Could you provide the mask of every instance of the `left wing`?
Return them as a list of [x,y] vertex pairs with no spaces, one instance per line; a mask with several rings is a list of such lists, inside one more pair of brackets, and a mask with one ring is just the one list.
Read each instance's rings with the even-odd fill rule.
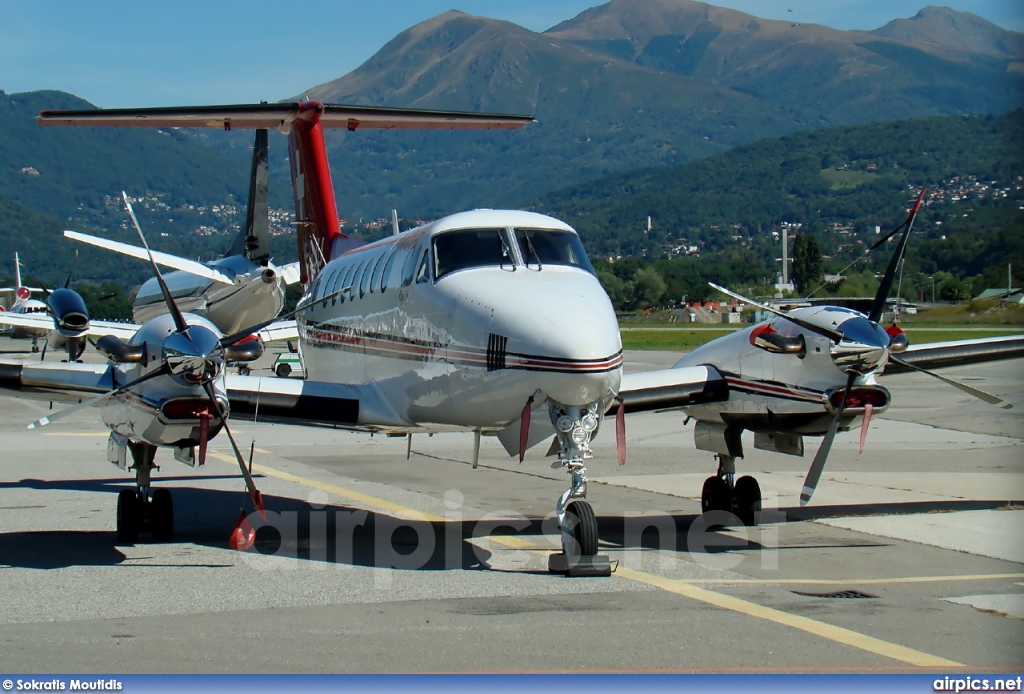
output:
[[[716,402],[728,399],[728,386],[724,377],[713,366],[703,365],[623,374],[620,389],[618,394],[628,413],[656,410],[670,410],[701,403]],[[614,414],[618,406],[614,402],[608,414]]]
[[[928,369],[957,366],[989,361],[1024,357],[1024,335],[1005,336],[930,343],[910,346],[906,351],[897,355],[901,360],[921,368]],[[891,362],[885,366],[884,374],[894,374],[907,372],[912,370],[896,362]]]

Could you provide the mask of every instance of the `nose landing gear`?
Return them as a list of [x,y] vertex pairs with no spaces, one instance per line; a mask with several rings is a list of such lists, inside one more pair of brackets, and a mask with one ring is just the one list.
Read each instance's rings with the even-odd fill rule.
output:
[[138,541],[139,532],[150,532],[153,542],[170,542],[173,538],[173,505],[170,491],[166,489],[155,489],[150,497],[150,477],[157,447],[143,443],[128,442],[136,473],[136,490],[124,489],[119,492],[117,506],[117,535],[119,544],[133,544]]
[[570,487],[559,498],[556,508],[561,534],[562,552],[549,556],[549,571],[570,576],[607,576],[612,573],[608,555],[598,554],[598,526],[596,516],[590,504],[585,500],[588,480],[584,461],[593,456],[588,443],[598,429],[600,418],[598,403],[588,407],[566,406],[550,402],[549,413],[556,430],[559,446],[558,461],[553,467],[562,466],[571,477]]

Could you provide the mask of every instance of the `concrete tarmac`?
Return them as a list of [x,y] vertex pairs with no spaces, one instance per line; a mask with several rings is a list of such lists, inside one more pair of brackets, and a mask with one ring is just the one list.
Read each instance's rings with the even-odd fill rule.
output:
[[[536,446],[521,466],[492,439],[483,439],[479,469],[471,469],[472,435],[416,435],[407,460],[405,440],[313,427],[259,425],[232,419],[232,428],[243,449],[255,442],[255,471],[270,514],[250,552],[231,551],[226,540],[247,499],[225,436],[214,439],[206,467],[193,471],[161,451],[153,484],[173,490],[177,534],[173,543],[118,545],[114,530],[117,491],[134,485],[134,477],[105,462],[106,432],[96,412],[85,411],[37,431],[24,426],[49,410],[46,402],[0,397],[0,664],[5,673],[258,672],[616,672],[713,671],[796,672],[1020,670],[1024,664],[1024,371],[1023,360],[942,371],[1014,402],[1014,410],[995,409],[923,375],[882,377],[895,403],[871,425],[865,452],[857,454],[859,432],[840,433],[812,504],[800,509],[795,500],[818,439],[808,439],[805,459],[757,451],[749,440],[738,472],[757,476],[767,499],[761,527],[709,526],[699,514],[700,484],[715,469],[711,454],[696,450],[679,413],[637,415],[628,419],[629,460],[619,469],[610,431],[597,438],[588,497],[598,515],[602,550],[619,564],[610,578],[567,578],[547,573],[547,556],[558,543],[553,507],[569,480]],[[672,365],[677,354],[628,353],[627,370]]]

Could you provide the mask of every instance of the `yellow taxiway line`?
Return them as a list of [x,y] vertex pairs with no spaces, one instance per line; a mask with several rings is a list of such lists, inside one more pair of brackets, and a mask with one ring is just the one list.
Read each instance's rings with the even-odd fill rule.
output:
[[[699,587],[713,581],[671,579],[620,566],[614,575],[724,609],[772,622],[871,653],[922,668],[951,667],[964,667],[961,663],[879,639],[848,629],[760,605],[752,602]],[[422,512],[406,506],[332,484],[321,482],[271,468],[264,465],[253,465],[253,472],[324,491],[386,512],[402,516],[411,516],[432,522],[444,522],[446,518]],[[849,581],[835,581],[836,584],[865,583],[905,583],[953,580],[981,580],[995,578],[1019,578],[1022,574],[999,574],[990,576],[936,577],[918,577],[887,579],[865,579]],[[515,549],[520,549],[546,554],[552,550],[539,548],[534,542],[514,536],[490,536],[490,541]],[[798,583],[803,584],[832,583],[824,580],[754,580],[719,581],[723,583]],[[234,464],[235,458],[210,450],[209,456]]]

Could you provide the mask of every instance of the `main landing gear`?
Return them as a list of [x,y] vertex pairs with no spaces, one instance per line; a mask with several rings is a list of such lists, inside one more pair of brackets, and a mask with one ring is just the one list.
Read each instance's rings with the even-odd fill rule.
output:
[[553,467],[563,466],[571,477],[570,487],[559,498],[556,508],[561,534],[562,552],[549,556],[549,571],[570,576],[607,576],[612,573],[608,555],[598,554],[598,529],[597,520],[591,505],[585,500],[588,480],[584,460],[593,457],[588,443],[600,424],[599,403],[587,407],[567,406],[549,402],[549,413],[555,428],[559,446],[558,461]]
[[140,532],[150,532],[153,542],[170,542],[173,537],[173,506],[170,492],[166,489],[153,490],[150,498],[150,478],[157,447],[143,443],[128,442],[136,475],[136,490],[124,489],[119,492],[117,507],[117,530],[118,542],[122,544],[132,544],[137,541]]
[[702,512],[721,511],[733,514],[746,526],[754,526],[758,524],[761,510],[761,493],[759,485],[753,476],[744,476],[735,481],[735,457],[718,453],[719,468],[716,475],[706,479],[703,486],[701,502]]

